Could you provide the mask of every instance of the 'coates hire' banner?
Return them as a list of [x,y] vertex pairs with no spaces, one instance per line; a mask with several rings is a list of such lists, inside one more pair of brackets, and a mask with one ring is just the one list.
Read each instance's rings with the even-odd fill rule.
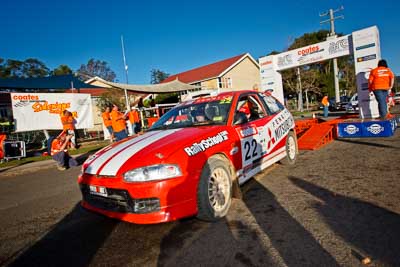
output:
[[16,132],[50,129],[56,130],[57,129],[62,130],[62,125],[60,117],[64,109],[71,112],[75,120],[75,129],[89,128],[93,128],[93,121],[91,99],[89,94],[59,93],[11,93],[12,108]]

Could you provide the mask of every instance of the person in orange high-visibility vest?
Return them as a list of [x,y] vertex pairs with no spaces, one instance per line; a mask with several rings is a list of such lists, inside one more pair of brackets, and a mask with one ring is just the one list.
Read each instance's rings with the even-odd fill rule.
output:
[[77,146],[75,134],[75,120],[72,115],[72,113],[67,110],[62,111],[61,120],[63,127],[63,132],[64,130],[67,134],[71,135],[70,145],[72,149],[75,149]]
[[328,117],[328,113],[329,103],[328,97],[329,96],[325,95],[322,100],[321,102],[323,106],[324,113],[324,117]]
[[107,129],[110,135],[110,140],[113,141],[114,137],[112,125],[112,121],[110,113],[111,109],[109,106],[107,106],[102,114],[102,117],[104,125]]
[[371,70],[368,81],[369,89],[370,92],[373,92],[378,103],[379,114],[381,119],[385,119],[388,111],[387,105],[388,91],[393,87],[394,83],[394,76],[393,72],[389,69],[386,61],[382,59],[378,63],[378,67]]
[[113,132],[114,132],[114,137],[116,138],[116,142],[117,141],[127,138],[128,136],[126,132],[126,128],[125,115],[119,111],[119,109],[117,105],[113,105],[113,107],[110,116],[111,116]]
[[129,116],[129,120],[131,124],[132,128],[132,133],[135,134],[139,132],[139,129],[138,124],[140,120],[139,118],[139,114],[138,110],[137,110],[133,107],[132,106],[131,110],[128,115]]
[[57,162],[57,168],[60,170],[64,170],[69,167],[77,166],[78,164],[76,160],[70,156],[69,156],[67,148],[69,142],[72,137],[72,135],[70,135],[63,131],[60,135],[53,140],[51,144],[51,155],[53,159]]

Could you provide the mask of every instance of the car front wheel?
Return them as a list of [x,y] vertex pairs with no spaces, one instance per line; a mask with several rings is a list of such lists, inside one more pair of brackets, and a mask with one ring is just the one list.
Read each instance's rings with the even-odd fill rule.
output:
[[202,220],[209,221],[216,221],[226,215],[231,205],[232,191],[232,181],[230,173],[229,165],[226,161],[219,158],[209,158],[207,161],[203,169],[199,183],[197,195],[198,213],[197,217]]
[[298,148],[297,139],[295,133],[292,131],[290,131],[287,137],[286,142],[285,148],[286,152],[286,158],[284,158],[281,162],[281,163],[289,165],[292,165],[296,163],[298,152]]

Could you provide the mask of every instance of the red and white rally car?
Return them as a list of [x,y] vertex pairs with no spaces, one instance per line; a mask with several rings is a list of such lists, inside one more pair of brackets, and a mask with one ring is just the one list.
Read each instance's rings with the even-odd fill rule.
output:
[[271,95],[253,91],[223,92],[215,96],[203,97],[180,104],[165,114],[144,134],[126,139],[102,149],[86,160],[78,180],[83,197],[82,206],[88,209],[115,218],[134,223],[159,223],[194,215],[203,220],[213,221],[225,216],[230,206],[233,188],[244,182],[267,167],[280,160],[293,164],[296,160],[298,151],[293,118],[289,111]]

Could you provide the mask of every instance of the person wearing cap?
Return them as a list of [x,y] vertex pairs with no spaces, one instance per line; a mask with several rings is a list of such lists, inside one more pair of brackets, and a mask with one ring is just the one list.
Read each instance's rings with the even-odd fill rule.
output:
[[372,70],[371,70],[368,81],[368,87],[370,92],[373,92],[378,103],[379,114],[381,119],[385,119],[387,115],[388,111],[387,105],[388,91],[393,88],[394,82],[394,75],[392,71],[388,67],[386,60],[383,59],[378,61],[378,66]]
[[114,137],[116,138],[116,142],[117,141],[124,139],[128,137],[126,130],[126,128],[125,115],[121,112],[119,110],[118,106],[114,104],[110,115],[111,116],[113,132],[114,132]]
[[60,135],[53,140],[51,144],[51,155],[53,159],[57,162],[57,168],[60,170],[66,170],[66,168],[76,166],[78,165],[77,161],[68,154],[68,149],[67,151],[68,144],[72,137],[72,135],[68,134],[67,133],[63,131]]

